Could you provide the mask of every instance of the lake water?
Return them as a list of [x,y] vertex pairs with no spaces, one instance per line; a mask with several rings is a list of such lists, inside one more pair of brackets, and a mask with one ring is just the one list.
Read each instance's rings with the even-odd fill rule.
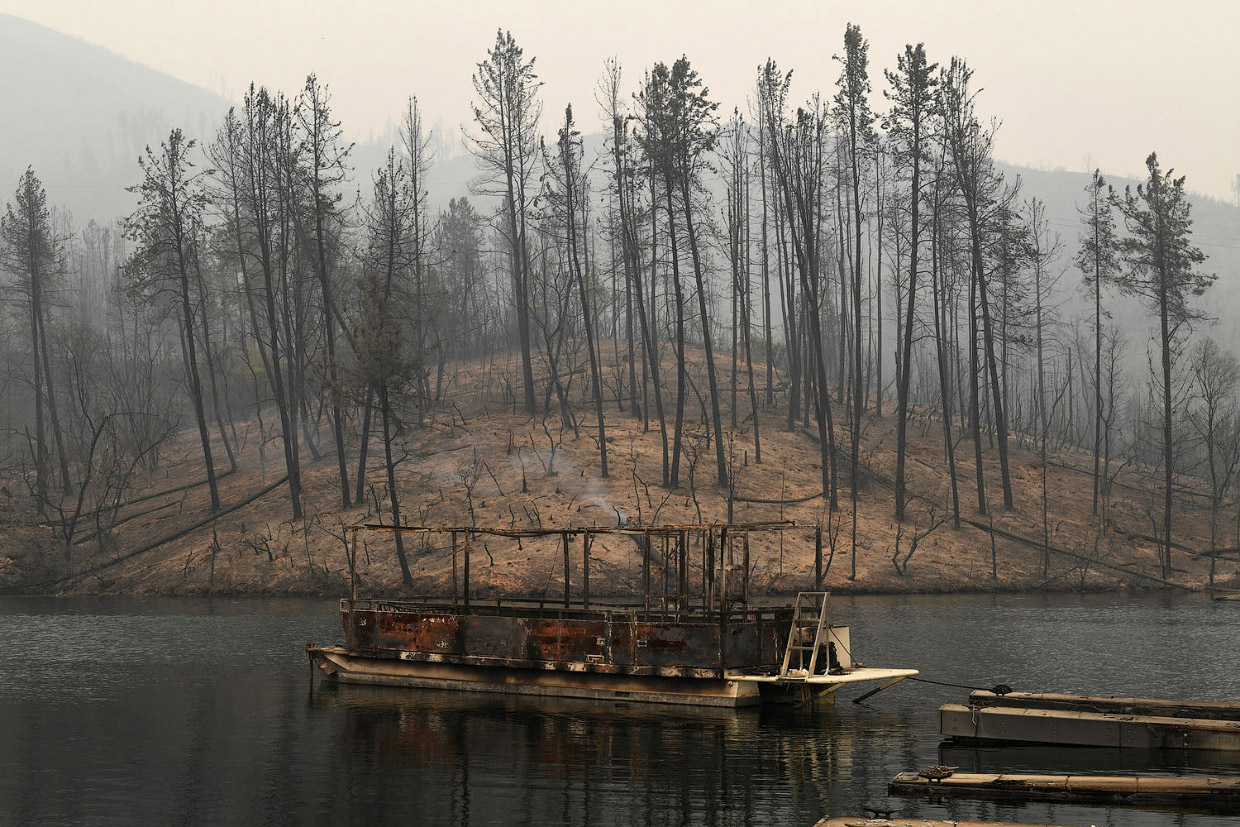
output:
[[[0,825],[69,824],[664,825],[810,825],[824,815],[858,815],[863,804],[887,801],[886,784],[896,773],[940,763],[986,771],[1118,771],[1240,775],[1240,756],[1205,753],[1030,748],[940,749],[935,710],[943,702],[964,700],[968,690],[907,681],[859,705],[850,702],[864,689],[845,690],[833,708],[719,712],[581,702],[556,702],[359,687],[324,688],[310,676],[304,644],[341,638],[335,601],[87,598],[2,598],[0,602]],[[914,666],[931,680],[982,687],[1004,682],[1018,689],[1240,700],[1240,603],[1171,596],[1002,596],[833,597],[832,621],[851,622],[855,655],[869,666]],[[1016,806],[963,800],[941,804],[892,798],[906,815],[1082,825],[1200,825],[1234,823],[1221,817],[1053,805]]]

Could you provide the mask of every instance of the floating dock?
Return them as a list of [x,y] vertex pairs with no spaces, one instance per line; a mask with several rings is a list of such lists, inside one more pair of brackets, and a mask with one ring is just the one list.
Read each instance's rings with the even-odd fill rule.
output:
[[936,819],[895,817],[889,818],[855,817],[828,817],[817,822],[813,827],[1067,827],[1063,825],[1037,825],[1004,821],[940,820]]
[[973,692],[968,705],[947,704],[939,708],[940,734],[958,743],[1027,743],[1148,749],[1171,749],[1240,751],[1240,703],[1037,693],[994,694],[989,692]]
[[1002,695],[980,690],[970,693],[969,705],[981,707],[1016,707],[1084,711],[1125,715],[1147,715],[1220,720],[1240,720],[1240,703],[1224,701],[1209,701],[1047,693],[1010,692]]
[[1047,801],[1099,805],[1160,805],[1217,811],[1240,812],[1240,778],[1197,777],[997,774],[954,773],[944,778],[927,778],[923,774],[908,772],[899,774],[889,785],[889,792],[902,795],[945,795],[1015,801]]

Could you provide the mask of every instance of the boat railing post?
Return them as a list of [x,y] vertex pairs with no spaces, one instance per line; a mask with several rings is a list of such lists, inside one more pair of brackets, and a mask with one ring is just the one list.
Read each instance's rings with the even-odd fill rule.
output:
[[670,535],[664,534],[661,550],[661,571],[662,589],[661,587],[662,599],[661,603],[662,609],[661,619],[665,622],[669,609],[669,564],[668,566],[670,543]]
[[743,576],[743,601],[748,608],[749,598],[750,566],[750,555],[749,532],[745,531],[742,536],[744,573]]
[[821,590],[823,578],[823,572],[822,570],[823,558],[822,526],[820,522],[815,528],[815,590]]
[[643,591],[643,610],[649,611],[650,581],[650,560],[651,556],[650,541],[650,536],[649,532],[644,532],[642,545],[643,555],[642,569]]
[[455,610],[458,604],[458,541],[457,532],[451,531],[452,558],[452,605]]
[[470,607],[470,559],[471,535],[469,531],[465,532],[463,554],[463,607],[467,612]]
[[569,542],[569,534],[563,531],[561,535],[562,540],[564,567],[564,590],[563,605],[565,609],[569,608],[570,602],[570,577],[571,567]]
[[679,581],[678,598],[678,613],[685,604],[688,598],[689,587],[687,570],[688,558],[687,546],[688,542],[686,532],[682,531],[677,534],[678,576]]
[[[728,603],[727,580],[728,558],[727,552],[728,546],[728,530],[726,526],[719,531],[718,564],[719,575],[716,581],[718,585],[718,668],[725,669],[727,664],[726,651],[727,645]],[[710,533],[712,557],[714,553],[714,533],[712,528]]]
[[588,531],[583,534],[583,581],[582,585],[583,601],[584,608],[588,611],[590,601],[589,578],[590,547],[592,543],[592,535]]
[[709,581],[707,545],[705,532],[701,529],[696,529],[695,532],[698,537],[698,544],[701,552],[702,568],[702,606],[704,611],[709,611],[709,602],[708,585]]
[[714,530],[708,528],[704,533],[704,540],[707,550],[707,563],[706,567],[707,577],[707,581],[708,611],[715,609],[715,586],[716,582],[715,563]]
[[350,586],[350,609],[352,610],[357,598],[357,587],[356,564],[358,536],[360,528],[354,525],[351,530],[352,536],[350,545],[349,560]]

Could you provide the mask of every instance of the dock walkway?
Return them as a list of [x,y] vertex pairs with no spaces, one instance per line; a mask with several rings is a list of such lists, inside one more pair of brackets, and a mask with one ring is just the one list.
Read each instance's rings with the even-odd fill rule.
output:
[[1240,778],[1201,777],[1126,776],[956,773],[944,778],[929,779],[918,773],[906,772],[896,776],[889,784],[889,793],[905,795],[953,795],[966,797],[1021,801],[1036,800],[1105,805],[1166,805],[1236,812],[1240,811]]

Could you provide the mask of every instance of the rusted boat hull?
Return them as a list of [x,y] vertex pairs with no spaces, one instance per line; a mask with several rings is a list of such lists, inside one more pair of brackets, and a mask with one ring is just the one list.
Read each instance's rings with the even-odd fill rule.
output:
[[763,692],[784,695],[786,691],[730,677],[732,670],[777,669],[787,634],[788,610],[748,610],[714,617],[622,607],[550,607],[533,603],[475,604],[470,607],[399,601],[341,601],[345,646],[309,648],[308,654],[327,678],[340,682],[511,694],[735,707],[757,704]]
[[[858,701],[916,674],[917,670],[867,668],[854,661],[849,627],[829,624],[826,591],[798,592],[790,605],[750,600],[750,533],[813,530],[817,560],[821,564],[821,527],[782,522],[766,523],[595,527],[550,529],[361,525],[349,526],[349,596],[339,604],[345,639],[343,646],[307,646],[307,654],[329,679],[344,683],[385,684],[439,689],[735,707],[757,703],[760,698],[797,702],[826,697],[848,683],[876,682],[881,685]],[[451,551],[451,591],[441,597],[391,600],[359,597],[356,565],[361,531],[419,534],[449,540]],[[549,589],[527,597],[479,597],[471,588],[471,539],[478,535],[557,552],[562,599],[548,599]],[[642,560],[642,590],[625,599],[591,597],[590,582],[591,543],[607,536],[633,542]],[[580,566],[574,565],[572,540],[582,540]]]
[[794,624],[792,607],[735,608],[722,612],[619,606],[550,606],[533,600],[466,604],[345,599],[340,603],[345,645],[307,647],[307,654],[327,679],[342,683],[403,686],[416,688],[739,708],[760,703],[832,702],[832,693],[849,683],[878,682],[882,690],[917,670],[867,668],[853,663],[848,626],[823,626],[821,656],[815,669],[784,669],[788,649],[814,649],[789,632]]
[[516,605],[475,605],[468,609],[378,601],[359,601],[341,608],[347,648],[355,652],[417,660],[436,660],[481,665],[536,669],[580,669],[603,673],[721,679],[726,668],[778,667],[789,620],[787,611],[752,611],[730,617],[688,617],[620,609],[566,610]]
[[500,664],[473,664],[356,656],[343,647],[312,647],[309,653],[326,678],[340,683],[397,686],[415,688],[537,696],[702,706],[739,707],[755,705],[761,701],[760,684],[710,676],[694,677],[662,675],[651,672],[636,674],[620,672],[586,671],[587,664],[564,664],[565,669],[517,667]]

